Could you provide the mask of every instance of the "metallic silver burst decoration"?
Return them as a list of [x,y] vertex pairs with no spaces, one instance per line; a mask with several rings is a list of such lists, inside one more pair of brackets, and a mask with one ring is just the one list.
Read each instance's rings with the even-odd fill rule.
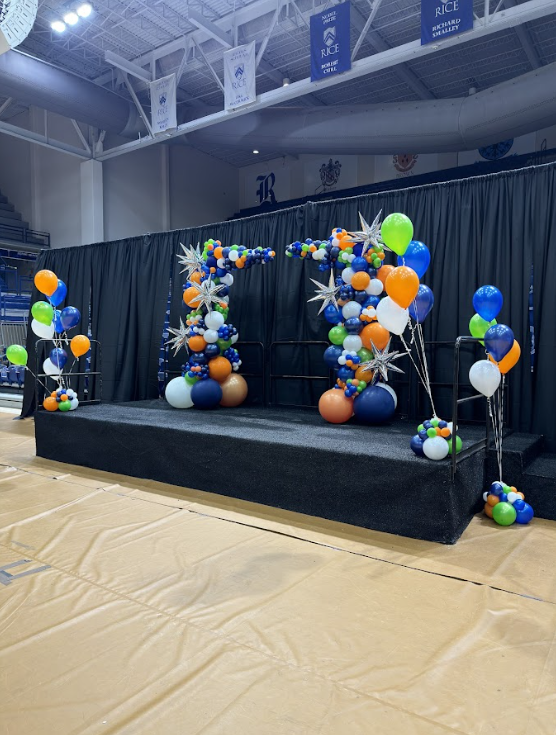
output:
[[381,209],[370,226],[359,211],[359,214],[361,226],[361,231],[351,232],[349,233],[351,237],[345,240],[352,243],[363,243],[363,247],[361,257],[365,255],[368,249],[383,244],[380,238],[381,223],[380,219],[382,211]]
[[200,247],[198,243],[196,250],[191,246],[185,247],[181,242],[180,245],[183,251],[183,255],[179,254],[176,256],[180,265],[185,267],[179,272],[182,273],[186,272],[188,280],[194,272],[201,272],[205,262],[200,251]]
[[335,286],[333,272],[331,271],[328,285],[323,284],[313,278],[309,279],[317,286],[316,296],[308,300],[308,303],[315,301],[322,300],[322,304],[318,314],[321,314],[327,306],[331,304],[338,309],[338,305],[336,297],[340,290],[341,286]]
[[189,328],[184,325],[183,321],[180,316],[180,325],[179,329],[169,327],[168,331],[175,336],[164,344],[166,346],[170,346],[174,351],[174,358],[182,347],[188,352],[189,348],[188,344],[189,340],[187,333]]
[[403,370],[392,364],[396,360],[408,353],[395,351],[389,352],[391,340],[388,343],[384,350],[379,350],[371,340],[372,351],[375,358],[362,364],[358,367],[362,368],[362,372],[373,372],[371,384],[375,384],[380,374],[384,381],[388,383],[388,370],[404,374]]
[[191,300],[191,305],[194,305],[195,310],[204,306],[209,312],[212,310],[212,304],[214,303],[218,304],[222,301],[218,297],[218,293],[224,288],[224,284],[216,284],[213,282],[211,277],[210,277],[199,284],[194,282],[190,285],[197,291],[197,295]]

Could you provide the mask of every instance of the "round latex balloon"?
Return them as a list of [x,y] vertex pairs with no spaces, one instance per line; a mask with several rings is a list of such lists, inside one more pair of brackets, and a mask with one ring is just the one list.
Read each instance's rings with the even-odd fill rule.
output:
[[408,307],[410,316],[418,323],[422,323],[431,311],[434,304],[434,296],[432,290],[424,284],[420,284],[419,287],[418,292],[414,300]]
[[217,331],[224,323],[224,319],[223,315],[219,312],[215,311],[211,311],[204,317],[204,321],[207,329],[215,330]]
[[183,300],[186,305],[194,308],[196,303],[195,298],[199,295],[199,291],[193,287],[187,287],[183,293]]
[[384,285],[382,281],[378,278],[374,278],[370,280],[369,284],[365,290],[368,295],[374,296],[378,296],[382,293],[384,289]]
[[419,278],[414,270],[406,266],[399,266],[392,271],[388,277],[385,284],[385,288],[388,295],[396,304],[405,309],[413,302],[417,295],[419,288]]
[[50,357],[43,361],[43,371],[46,375],[53,376],[60,376],[61,372],[61,368],[51,362]]
[[76,410],[79,404],[79,401],[76,396],[75,398],[71,399],[70,404],[70,409],[71,411]]
[[225,357],[219,356],[210,360],[208,364],[209,366],[209,376],[211,378],[219,383],[223,383],[230,375],[232,371],[232,366],[229,360],[228,361]]
[[343,342],[343,349],[344,349],[351,353],[356,353],[363,347],[362,338],[358,335],[347,335]]
[[423,440],[418,435],[414,435],[410,442],[410,447],[414,453],[418,456],[424,456],[423,444],[424,444]]
[[342,308],[342,314],[344,319],[348,319],[354,317],[359,317],[362,310],[362,305],[354,301],[348,301]]
[[[203,352],[207,346],[207,342],[202,335],[196,335],[191,337],[189,341],[189,349],[193,352]],[[216,335],[216,340],[218,337]]]
[[381,237],[386,246],[391,250],[398,255],[404,255],[413,237],[413,225],[411,221],[405,214],[399,213],[393,213],[386,217],[381,226]]
[[81,317],[79,310],[75,307],[71,306],[66,306],[61,312],[60,316],[60,320],[61,324],[66,331],[76,326],[80,323]]
[[486,285],[479,288],[475,293],[473,297],[473,306],[476,312],[487,322],[491,321],[497,317],[501,310],[503,305],[503,297],[498,288],[490,285]]
[[15,344],[8,347],[6,351],[6,356],[10,363],[14,365],[23,366],[27,364],[28,359],[28,355],[27,351],[24,347],[20,345]]
[[387,391],[392,397],[394,401],[395,407],[396,408],[397,408],[398,398],[397,400],[397,395],[392,387],[386,383],[382,382],[377,382],[375,385],[379,388]]
[[[360,334],[364,347],[368,350],[372,350],[372,345],[381,350],[385,349],[390,339],[390,332],[377,322],[372,322],[365,326]],[[371,357],[367,359],[372,359],[372,355]]]
[[327,422],[337,424],[344,423],[350,419],[353,414],[353,401],[345,396],[343,391],[338,389],[330,389],[321,395],[318,406],[320,414]]
[[73,337],[70,343],[70,348],[75,358],[78,358],[84,355],[89,351],[91,343],[88,337],[84,335],[77,335]]
[[[501,373],[506,374],[516,365],[519,360],[521,353],[521,348],[516,339],[514,342],[510,350],[500,362],[496,363]],[[489,353],[489,360],[495,362],[492,356]]]
[[510,351],[515,341],[513,331],[507,326],[503,324],[496,324],[488,329],[484,337],[484,344],[488,352],[496,362],[500,362]]
[[42,293],[50,297],[58,289],[58,278],[51,270],[42,270],[37,272],[34,278],[34,283],[37,289]]
[[[485,321],[479,314],[475,314],[471,319],[469,323],[469,330],[471,335],[476,338],[482,340],[490,327],[496,324],[496,320],[493,320],[490,322]],[[481,344],[484,345],[484,341],[481,341]]]
[[511,526],[516,520],[516,516],[517,516],[515,508],[509,502],[499,502],[493,507],[492,516],[496,523],[503,526]]
[[58,279],[58,285],[56,290],[49,298],[51,304],[55,307],[59,305],[63,302],[66,297],[67,293],[67,289],[66,285],[62,280]]
[[343,326],[335,326],[329,331],[328,335],[330,342],[336,345],[341,345],[344,341],[347,336],[347,332]]
[[46,397],[43,402],[43,407],[48,411],[53,412],[57,410],[58,410],[58,404],[57,399],[51,396]]
[[34,319],[45,325],[51,325],[54,315],[54,310],[52,306],[48,303],[44,301],[37,301],[32,305],[31,310],[32,315]]
[[219,338],[218,336],[218,332],[215,330],[211,329],[207,329],[204,333],[203,338],[206,343],[212,344],[217,342]]
[[397,261],[398,265],[404,265],[413,269],[417,274],[420,279],[428,269],[430,262],[430,252],[427,246],[423,242],[411,240],[403,256],[398,256]]
[[341,346],[337,345],[330,345],[325,351],[323,357],[326,365],[330,368],[334,368],[338,367],[338,359],[342,354],[343,350]]
[[369,424],[382,424],[391,419],[395,412],[396,407],[396,403],[392,395],[387,391],[382,389],[377,385],[370,385],[361,392],[354,400],[353,410],[356,417],[359,421]]
[[67,361],[67,355],[66,351],[61,348],[55,348],[51,350],[49,355],[49,359],[54,366],[62,370]]
[[171,380],[167,385],[165,391],[165,397],[168,403],[174,408],[185,409],[193,406],[193,401],[191,397],[192,386],[187,384],[184,378],[180,376]]
[[516,509],[516,522],[520,524],[526,524],[530,522],[534,516],[534,512],[532,507],[528,503],[524,502],[522,508],[520,505],[520,510]]
[[402,308],[389,297],[384,297],[379,303],[376,309],[378,322],[386,329],[390,332],[397,335],[401,335],[407,326],[409,318],[409,312],[406,308]]
[[191,391],[191,397],[196,408],[209,409],[218,405],[222,399],[223,393],[220,385],[217,381],[210,379],[201,380],[194,384]]
[[474,363],[471,367],[469,373],[470,382],[477,391],[489,398],[495,393],[499,386],[501,381],[501,374],[496,364],[488,360],[481,360]]
[[363,291],[369,286],[370,282],[370,277],[368,273],[363,271],[355,273],[352,278],[351,284],[354,289],[359,291]]
[[382,265],[377,271],[376,276],[382,283],[383,287],[388,277],[395,267],[391,265]]
[[228,377],[221,385],[222,393],[222,398],[219,404],[226,407],[235,407],[243,403],[247,396],[248,392],[248,386],[243,376],[237,373],[231,373]]
[[354,273],[353,269],[349,267],[347,267],[342,270],[341,275],[342,280],[347,284],[351,284],[351,281],[353,277]]
[[33,319],[31,324],[31,328],[34,334],[41,339],[52,339],[54,335],[54,324],[46,325],[39,322],[35,319]]
[[448,455],[449,449],[447,441],[440,436],[435,436],[437,437],[427,438],[423,443],[423,451],[426,457],[432,460],[438,461],[443,459]]
[[325,319],[332,324],[339,324],[342,320],[342,315],[340,311],[335,307],[331,304],[325,307],[324,312]]

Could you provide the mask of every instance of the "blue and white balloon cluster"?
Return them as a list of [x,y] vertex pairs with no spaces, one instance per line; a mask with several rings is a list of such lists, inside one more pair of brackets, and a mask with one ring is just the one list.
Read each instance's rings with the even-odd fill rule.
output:
[[514,487],[507,485],[501,481],[496,481],[491,484],[490,489],[483,494],[483,499],[485,502],[484,511],[487,516],[495,521],[498,525],[509,526],[515,523],[524,525],[529,523],[532,519],[534,515],[533,509],[529,504],[525,502],[525,496]]

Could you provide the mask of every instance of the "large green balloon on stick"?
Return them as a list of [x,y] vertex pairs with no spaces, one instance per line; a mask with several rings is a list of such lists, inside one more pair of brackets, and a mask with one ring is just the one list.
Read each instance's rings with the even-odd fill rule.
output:
[[497,323],[495,318],[489,322],[483,319],[479,314],[475,314],[471,319],[469,323],[469,330],[471,335],[476,338],[481,339],[481,343],[484,347],[484,343],[482,340],[489,328]]
[[6,356],[11,363],[15,365],[24,366],[27,364],[28,359],[28,355],[27,351],[24,347],[20,345],[15,344],[8,347],[6,352]]
[[401,213],[394,213],[387,216],[381,226],[381,238],[388,248],[398,255],[403,256],[413,238],[414,229],[411,220],[405,215]]
[[44,301],[37,301],[32,305],[31,312],[34,318],[39,322],[47,326],[51,325],[54,315],[54,311],[52,306],[48,303]]

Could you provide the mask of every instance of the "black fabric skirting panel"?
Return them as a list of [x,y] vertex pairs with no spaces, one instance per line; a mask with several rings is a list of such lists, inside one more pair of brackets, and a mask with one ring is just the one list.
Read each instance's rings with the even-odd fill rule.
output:
[[[460,462],[455,484],[449,481],[449,461],[435,462],[415,457],[408,447],[413,428],[402,422],[379,428],[353,425],[329,426],[311,411],[243,408],[210,412],[173,410],[164,401],[145,402],[124,405],[110,404],[86,407],[65,414],[40,411],[36,414],[37,455],[59,461],[61,445],[70,463],[206,491],[380,531],[449,544],[456,541],[480,507],[484,481],[484,452],[480,452]],[[464,432],[465,446],[485,435],[477,428]]]

